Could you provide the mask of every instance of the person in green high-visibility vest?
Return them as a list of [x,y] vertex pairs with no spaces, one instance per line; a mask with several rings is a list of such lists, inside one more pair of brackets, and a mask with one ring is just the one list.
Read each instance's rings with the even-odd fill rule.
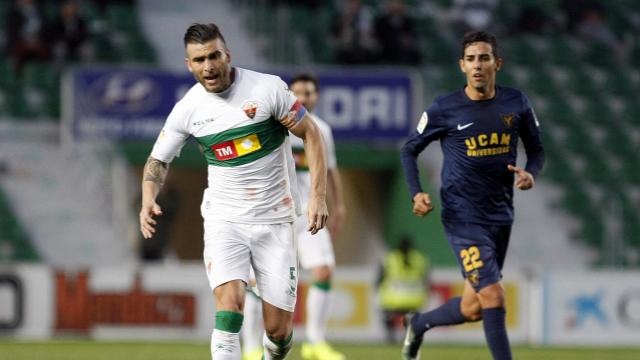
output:
[[400,325],[406,313],[421,311],[427,299],[428,267],[428,260],[424,255],[414,248],[412,238],[403,235],[397,248],[389,252],[385,257],[378,281],[379,289],[379,297],[382,309],[387,338],[390,343],[395,342],[395,333],[396,325]]

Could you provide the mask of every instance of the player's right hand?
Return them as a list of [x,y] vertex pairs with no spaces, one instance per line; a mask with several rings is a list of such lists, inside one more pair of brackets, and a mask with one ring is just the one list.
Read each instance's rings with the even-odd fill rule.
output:
[[154,216],[158,216],[162,215],[162,211],[159,205],[155,201],[147,204],[143,204],[139,215],[140,223],[140,229],[142,234],[145,239],[151,238],[155,232],[154,226],[158,223],[153,219]]
[[433,207],[429,193],[419,192],[414,196],[413,201],[414,204],[413,209],[413,213],[418,216],[422,217],[426,215],[433,210]]
[[328,212],[325,200],[313,197],[309,201],[307,212],[308,222],[308,231],[313,235],[314,235],[325,226],[328,218]]

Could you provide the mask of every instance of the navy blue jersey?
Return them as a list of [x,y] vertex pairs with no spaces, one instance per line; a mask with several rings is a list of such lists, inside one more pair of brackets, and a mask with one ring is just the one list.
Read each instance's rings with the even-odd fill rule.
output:
[[422,116],[415,131],[410,135],[401,152],[402,163],[412,197],[422,190],[419,182],[416,158],[433,140],[440,140],[444,158],[441,179],[442,218],[449,221],[488,224],[511,224],[513,220],[513,193],[514,175],[506,166],[516,164],[518,138],[522,139],[527,155],[526,170],[536,177],[544,163],[544,152],[540,137],[539,124],[529,100],[520,90],[497,86],[494,99],[474,101],[470,99],[462,89],[437,98]]

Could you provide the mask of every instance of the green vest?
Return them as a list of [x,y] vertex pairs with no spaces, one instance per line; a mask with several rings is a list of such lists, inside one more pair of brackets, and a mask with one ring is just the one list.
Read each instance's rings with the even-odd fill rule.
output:
[[413,250],[409,251],[409,267],[404,264],[402,253],[396,250],[391,252],[386,256],[384,264],[384,278],[380,288],[380,294],[382,306],[385,310],[397,310],[408,311],[421,309],[425,302],[426,298],[426,290],[424,280],[426,278],[427,266],[427,261],[423,255],[417,251]]

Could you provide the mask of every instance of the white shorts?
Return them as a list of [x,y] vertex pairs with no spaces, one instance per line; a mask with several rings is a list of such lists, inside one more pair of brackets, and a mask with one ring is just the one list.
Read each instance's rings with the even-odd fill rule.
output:
[[335,263],[335,257],[330,234],[326,227],[322,229],[313,236],[308,230],[308,220],[306,216],[300,216],[296,222],[296,226],[298,245],[298,253],[300,261],[300,266],[305,269],[308,269],[320,266],[325,266],[334,267]]
[[220,285],[233,280],[241,280],[248,284],[249,279],[250,267],[255,271],[257,287],[263,300],[277,307],[290,312],[294,311],[296,301],[297,283],[297,265],[295,237],[292,223],[270,224],[246,224],[210,221],[205,221],[204,230],[204,261],[210,286],[213,290]]

